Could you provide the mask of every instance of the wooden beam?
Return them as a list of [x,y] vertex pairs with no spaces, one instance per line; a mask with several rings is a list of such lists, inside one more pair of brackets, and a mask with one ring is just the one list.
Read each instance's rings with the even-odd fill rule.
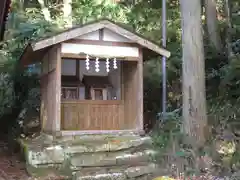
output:
[[79,28],[72,28],[69,30],[63,32],[51,37],[44,39],[32,44],[32,47],[34,51],[36,51],[53,45],[56,44],[63,42],[67,40],[72,39],[77,37],[91,32],[96,31],[102,28],[104,28],[104,24],[88,24],[88,25],[77,27]]
[[62,64],[61,57],[61,45],[59,45],[61,44],[57,45],[56,50],[57,51],[56,54],[56,84],[55,88],[56,88],[56,119],[54,126],[55,124],[55,132],[56,132],[60,131],[61,127],[61,62]]
[[95,130],[79,131],[61,131],[61,135],[63,136],[74,135],[72,136],[77,135],[83,135],[100,134],[109,134],[118,135],[130,133],[131,134],[141,135],[145,135],[145,132],[144,131],[140,131],[137,129],[130,129],[128,130]]
[[45,55],[43,61],[43,67],[42,65],[43,70],[41,80],[41,96],[42,94],[41,103],[41,118],[42,130],[45,132],[51,132],[51,133],[55,132],[60,131],[60,122],[61,94],[61,59],[60,52],[61,48],[60,45],[56,45],[51,48]]
[[70,39],[72,40],[68,40],[63,43],[69,43],[82,44],[97,45],[112,46],[128,47],[140,47],[137,43],[127,42],[119,42],[111,41],[95,40],[88,40],[74,39]]
[[82,104],[86,105],[90,104],[97,105],[122,105],[124,103],[123,100],[62,100],[61,103],[64,104]]
[[104,29],[103,28],[99,30],[99,40],[102,41],[103,41],[104,37]]
[[137,117],[138,125],[137,129],[142,130],[144,129],[143,114],[143,55],[142,50],[143,49],[139,48],[139,55],[140,55],[137,67],[138,79],[137,86],[138,84],[137,97]]
[[123,100],[124,100],[124,73],[123,66],[123,62],[124,61],[120,62],[120,80],[121,84],[120,89],[121,87],[120,94],[120,99]]
[[144,38],[136,33],[134,33],[116,24],[109,21],[107,21],[106,24],[106,28],[107,28],[120,35],[124,36],[124,37],[129,39],[135,42],[144,47],[156,52],[157,53],[167,57],[167,58],[170,57],[171,53],[165,49],[162,48],[158,45],[145,38]]
[[[61,53],[61,56],[62,58],[73,59],[85,60],[86,59],[86,55],[77,54],[69,53]],[[139,59],[139,57],[115,57],[113,57],[118,59],[116,60],[127,61],[138,61]],[[95,60],[96,57],[92,57],[88,59],[92,60],[90,59]],[[99,61],[104,60],[106,59],[100,59],[105,57],[97,57],[100,58]]]
[[79,70],[80,66],[80,61],[76,59],[76,76],[79,77],[80,69]]

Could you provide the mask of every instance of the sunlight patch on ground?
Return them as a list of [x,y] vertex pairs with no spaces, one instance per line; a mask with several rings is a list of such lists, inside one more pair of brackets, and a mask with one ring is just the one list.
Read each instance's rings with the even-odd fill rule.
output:
[[162,176],[160,177],[155,178],[152,180],[176,180],[167,176]]

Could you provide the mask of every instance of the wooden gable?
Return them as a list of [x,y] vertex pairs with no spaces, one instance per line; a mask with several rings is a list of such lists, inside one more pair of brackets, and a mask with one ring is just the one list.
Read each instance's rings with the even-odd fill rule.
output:
[[100,20],[69,29],[65,31],[30,44],[27,46],[20,60],[22,65],[27,65],[33,63],[40,60],[42,55],[46,49],[50,48],[57,44],[61,44],[62,48],[61,52],[66,54],[70,53],[71,56],[66,56],[73,58],[78,58],[79,54],[88,54],[92,55],[90,51],[95,51],[95,55],[99,57],[106,57],[106,54],[112,57],[120,58],[124,59],[126,56],[129,59],[133,58],[135,60],[140,58],[139,50],[141,49],[143,53],[144,59],[148,59],[149,56],[153,56],[160,55],[170,57],[170,52],[165,49],[160,47],[159,45],[136,33],[129,30],[123,26],[109,20],[103,19],[105,20]]
[[72,28],[65,31],[56,35],[43,39],[31,44],[31,46],[34,52],[35,51],[40,50],[59,43],[73,39],[82,35],[83,35],[96,31],[100,29],[106,28],[128,39],[129,39],[138,44],[161,55],[168,57],[170,56],[170,52],[165,49],[162,48],[157,44],[138,34],[127,29],[121,25],[118,24],[109,20],[101,20],[93,22],[81,26]]
[[82,40],[98,40],[112,42],[133,42],[133,41],[123,36],[118,34],[107,28],[102,28],[102,29],[82,35],[75,38],[77,41],[77,39]]

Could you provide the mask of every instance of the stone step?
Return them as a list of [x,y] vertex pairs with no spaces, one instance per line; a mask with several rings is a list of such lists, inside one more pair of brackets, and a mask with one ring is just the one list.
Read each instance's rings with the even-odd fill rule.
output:
[[[123,178],[126,179],[141,179],[141,177],[146,178],[153,170],[153,164],[149,164],[152,160],[151,156],[155,154],[151,149],[152,142],[150,137],[142,137],[139,135],[131,134],[111,135],[95,135],[73,136],[69,136],[58,138],[54,138],[45,134],[43,134],[33,139],[26,139],[20,141],[24,151],[28,172],[33,175],[42,174],[48,169],[65,177],[73,177],[74,180],[86,179],[93,176],[93,179],[106,179],[116,177],[115,179]],[[94,168],[93,172],[89,171]],[[73,171],[76,174],[72,175]]]
[[55,142],[63,142],[70,143],[68,142],[75,143],[75,142],[78,143],[80,141],[104,141],[108,140],[107,141],[116,139],[120,139],[124,140],[128,139],[137,139],[141,137],[140,135],[132,133],[117,133],[115,134],[101,134],[83,135],[72,135],[56,137],[53,137],[45,135],[46,138],[49,139],[50,139]]
[[26,164],[26,170],[28,174],[32,177],[36,178],[37,180],[40,177],[44,177],[41,179],[55,179],[53,178],[44,178],[47,177],[51,176],[54,177],[58,177],[59,179],[60,180],[71,180],[72,178],[72,172],[69,170],[66,171],[61,164],[55,164],[39,165],[35,167],[34,167],[30,165]]
[[92,171],[81,169],[83,170],[73,173],[73,180],[122,180],[131,179],[131,180],[143,177],[143,176],[150,177],[150,175],[151,175],[155,173],[159,170],[158,166],[155,164],[147,164],[149,165],[132,167],[124,168],[113,168],[109,169],[103,168],[99,169],[92,169]]
[[44,142],[42,139],[37,143],[33,141],[25,142],[23,146],[24,146],[24,151],[27,163],[33,166],[44,164],[56,164],[63,163],[67,159],[75,154],[87,153],[91,153],[93,154],[97,152],[111,152],[125,150],[132,148],[135,148],[146,145],[147,146],[151,144],[151,137],[138,137],[134,136],[134,137],[123,138],[123,137],[109,139],[105,138],[105,140],[99,141],[84,140],[72,143],[73,142],[65,143],[67,142],[62,143],[62,142],[51,144],[48,141],[48,144],[43,144]]
[[144,145],[148,146],[152,144],[151,138],[149,137],[123,137],[125,138],[118,137],[114,137],[116,138],[107,139],[99,141],[94,140],[71,142],[71,144],[64,144],[65,153],[72,154],[80,153],[93,152],[103,152],[118,151],[128,149],[134,147],[142,146]]
[[132,152],[134,153],[124,151],[110,152],[87,153],[85,153],[71,157],[70,160],[71,168],[76,169],[83,167],[100,166],[98,167],[105,166],[112,166],[131,165],[138,165],[147,163],[151,162],[152,158],[156,153],[152,150],[143,150],[145,151]]

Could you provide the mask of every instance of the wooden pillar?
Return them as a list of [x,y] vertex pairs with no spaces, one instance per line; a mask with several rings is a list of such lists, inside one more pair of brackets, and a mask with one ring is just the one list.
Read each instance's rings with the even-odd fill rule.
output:
[[56,102],[55,117],[57,117],[53,120],[55,120],[53,127],[53,129],[56,133],[57,132],[61,130],[61,61],[61,46],[60,44],[55,47],[54,52],[56,52],[56,58],[55,56],[56,64],[56,70],[55,93],[56,91],[55,97]]
[[123,63],[123,77],[124,87],[123,92],[124,92],[123,96],[124,104],[124,129],[134,129],[138,128],[136,126],[138,120],[137,113],[137,103],[136,99],[137,95],[137,80],[136,76],[137,68],[137,62],[125,61]]
[[137,123],[138,121],[137,125],[137,129],[140,131],[142,131],[144,129],[143,120],[143,57],[142,48],[139,48],[139,59],[137,67],[137,71],[138,81],[137,86],[138,84],[137,93]]
[[42,60],[42,66],[41,87],[41,119],[42,131],[53,134],[59,131],[60,131],[60,122],[61,100],[61,49],[60,45],[55,45],[55,46],[49,49]]
[[127,61],[123,62],[123,78],[124,86],[123,90],[124,94],[123,93],[124,105],[124,125],[125,129],[133,129],[142,132],[143,130],[143,62],[142,49],[139,49],[139,57],[138,61]]

